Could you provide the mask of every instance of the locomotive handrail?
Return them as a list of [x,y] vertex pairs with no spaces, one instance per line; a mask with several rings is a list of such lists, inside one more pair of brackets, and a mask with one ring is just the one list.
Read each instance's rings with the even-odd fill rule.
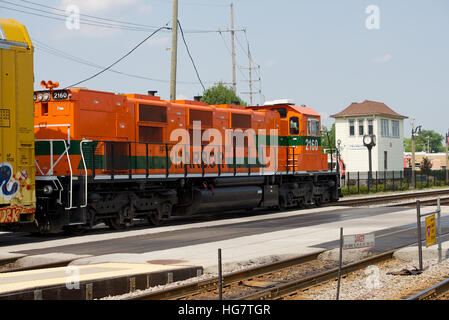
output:
[[[153,142],[114,140],[88,140],[92,143],[92,147],[82,151],[81,154],[82,161],[80,169],[85,171],[81,175],[95,178],[97,175],[96,170],[101,169],[109,172],[111,179],[115,180],[119,174],[122,180],[123,170],[131,180],[134,176],[134,170],[142,170],[142,176],[146,179],[150,178],[152,169],[163,170],[160,174],[167,178],[172,174],[172,170],[184,168],[183,177],[188,177],[192,168],[192,163],[188,162],[182,162],[181,167],[171,168],[170,161],[171,157],[170,153],[171,147],[181,145],[177,143]],[[203,157],[204,147],[219,147],[221,151],[229,148],[230,153],[232,149],[232,158],[233,163],[228,163],[231,175],[235,176],[245,174],[242,170],[244,168],[248,176],[256,174],[253,170],[259,167],[261,175],[270,172],[276,175],[283,172],[294,173],[298,170],[299,163],[298,154],[293,146],[289,145],[285,146],[279,145],[266,145],[271,149],[286,150],[287,157],[284,163],[278,164],[279,157],[278,152],[274,152],[273,158],[269,160],[275,164],[267,171],[268,167],[257,165],[257,162],[251,162],[255,159],[251,155],[256,149],[256,160],[259,147],[253,146],[248,146],[240,147],[233,144],[217,144],[201,143],[201,156],[195,160],[195,165],[198,165],[199,171],[194,173],[204,177],[210,174],[223,175],[222,171],[226,164],[223,160],[227,159],[225,152],[220,152],[222,156],[222,162],[214,164],[215,170],[211,171],[212,167],[210,168],[206,165],[206,161]],[[99,145],[109,144],[108,156],[104,168],[97,166],[98,159],[95,153]],[[150,147],[160,146],[161,163],[165,165],[157,169],[152,167]],[[141,145],[140,153],[143,157],[140,163],[134,155],[134,147],[131,145]],[[116,144],[125,144],[126,154],[120,155],[116,155]],[[241,157],[237,153],[237,148],[243,148],[248,162],[239,162]],[[186,144],[182,146],[188,147],[197,146],[190,144]],[[92,157],[90,160],[87,152],[92,153]],[[87,166],[86,161],[90,162],[90,166]],[[139,169],[137,163],[143,166]],[[245,167],[240,167],[241,163]],[[187,156],[183,153],[183,157]]]
[[85,195],[85,203],[79,207],[83,208],[87,207],[87,188],[88,184],[87,173],[87,168],[84,155],[83,148],[83,143],[92,143],[92,140],[83,139],[80,143],[80,150],[83,164],[85,173]]
[[[47,176],[52,175],[53,175],[53,170],[65,154],[67,157],[68,163],[70,171],[70,182],[69,199],[69,203],[70,203],[69,207],[66,207],[65,210],[70,210],[74,208],[73,205],[73,171],[72,167],[69,152],[69,147],[71,146],[67,144],[66,140],[62,139],[37,139],[34,141],[41,142],[49,142],[50,146],[50,169],[44,174],[40,168],[36,160],[37,167],[38,166],[40,172]],[[53,156],[54,158],[53,149],[53,143],[55,142],[63,142],[64,144],[65,149],[56,162],[53,163]]]
[[[45,173],[43,172],[37,162],[36,160],[36,163],[40,172],[44,175],[53,175],[53,170],[55,167],[66,153],[67,153],[68,158],[68,151],[70,146],[66,144],[66,140],[62,139],[37,139],[34,141],[41,142],[49,142],[50,144],[50,169]],[[53,142],[63,142],[65,147],[64,151],[54,163],[53,159],[54,161],[53,146]]]

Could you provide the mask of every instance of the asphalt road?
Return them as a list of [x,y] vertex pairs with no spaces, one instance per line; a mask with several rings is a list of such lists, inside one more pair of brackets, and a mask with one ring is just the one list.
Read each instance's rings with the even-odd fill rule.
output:
[[[317,226],[328,223],[369,217],[373,217],[387,213],[399,213],[410,208],[330,208],[325,211],[271,219],[265,219],[246,222],[204,227],[196,227],[192,220],[185,222],[173,222],[174,225],[181,223],[189,223],[183,230],[146,234],[122,238],[105,240],[38,249],[11,252],[23,253],[31,255],[59,252],[75,254],[102,255],[116,253],[143,253],[176,248],[219,241],[292,229]],[[416,230],[405,230],[413,226],[413,224],[376,231],[376,250],[385,250],[391,247],[406,245],[416,241]],[[0,234],[0,247],[2,251],[8,251],[8,246],[12,245],[30,243],[38,243],[56,239],[65,239],[61,236],[43,237],[37,237],[24,234]],[[338,247],[338,241],[320,243],[317,247],[332,248]],[[443,233],[449,233],[449,217],[444,217]],[[111,234],[113,231],[103,230],[92,230],[87,234]],[[246,216],[255,217],[254,213]],[[208,221],[212,218],[204,218]]]

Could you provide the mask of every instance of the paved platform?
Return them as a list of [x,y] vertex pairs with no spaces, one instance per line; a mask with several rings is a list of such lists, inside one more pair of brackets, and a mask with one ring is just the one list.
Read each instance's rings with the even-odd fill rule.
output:
[[106,263],[81,266],[74,266],[6,273],[0,274],[0,299],[78,299],[86,300],[127,293],[159,285],[164,285],[175,281],[179,281],[198,276],[202,274],[202,267],[190,266],[170,265],[173,261],[159,261],[160,264],[149,263],[145,264],[127,263]]

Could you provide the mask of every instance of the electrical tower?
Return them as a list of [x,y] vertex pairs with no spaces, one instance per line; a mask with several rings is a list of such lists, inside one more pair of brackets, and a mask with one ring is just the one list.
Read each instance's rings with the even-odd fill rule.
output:
[[[248,92],[242,92],[240,93],[245,94],[249,95],[250,101],[250,106],[254,105],[253,100],[253,94],[257,94],[261,95],[261,86],[260,69],[260,65],[253,65],[253,62],[251,54],[249,41],[247,41],[247,45],[248,61],[249,62],[248,67],[241,67],[241,69],[247,69],[249,74],[249,80],[244,80],[242,81],[248,82],[249,90]],[[259,90],[255,91],[253,89],[253,84],[256,82],[260,83],[259,84]],[[258,70],[256,79],[253,79],[253,70]]]

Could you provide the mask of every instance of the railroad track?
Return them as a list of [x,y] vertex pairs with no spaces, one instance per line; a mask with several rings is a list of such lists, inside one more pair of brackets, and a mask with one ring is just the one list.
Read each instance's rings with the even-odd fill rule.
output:
[[[337,267],[330,270],[311,275],[310,276],[283,284],[280,284],[274,287],[252,294],[247,295],[239,298],[236,300],[277,300],[295,293],[296,292],[337,278],[339,269]],[[384,253],[377,255],[343,266],[341,270],[341,276],[343,277],[347,274],[364,268],[369,266],[375,264],[389,260],[393,258],[394,251],[389,251]]]
[[[400,194],[385,195],[373,197],[356,198],[356,199],[341,200],[335,203],[329,204],[329,206],[362,206],[378,204],[384,204],[388,203],[388,206],[407,206],[417,204],[414,202],[410,202],[394,203],[394,201],[403,201],[409,199],[419,199],[433,197],[440,197],[441,204],[449,204],[449,189],[444,189],[442,190],[436,190],[422,191],[410,193]],[[434,199],[425,199],[420,202],[424,205],[436,205],[436,198]],[[441,197],[446,196],[448,197]]]
[[[266,299],[273,300],[286,298],[306,289],[337,279],[338,275],[337,262],[313,268],[309,271],[310,266],[318,262],[318,256],[325,251],[321,251],[312,254],[261,266],[229,274],[223,276],[223,298],[230,300],[261,300]],[[175,300],[218,299],[218,276],[210,279],[163,290],[140,294],[126,299],[135,300]],[[378,264],[393,259],[393,255],[396,250],[416,243],[409,243],[386,252],[369,257],[359,261],[343,265],[341,275],[343,277],[351,273],[365,268],[371,265]],[[292,275],[288,280],[276,278],[276,272]],[[295,274],[294,268],[304,269],[302,273]],[[445,285],[449,288],[449,280]],[[442,291],[435,288],[435,291]]]
[[[286,281],[269,279],[271,275],[284,269],[304,266],[308,263],[317,261],[318,255],[323,252],[318,252],[313,254],[304,256],[254,268],[240,272],[230,274],[223,277],[223,294],[227,299],[238,300],[247,300],[280,299],[296,291],[320,284],[337,278],[338,274],[338,268],[335,263],[324,270],[308,272],[307,274],[297,279]],[[199,296],[203,300],[205,295],[209,298],[216,298],[217,294],[218,280],[218,276],[212,279],[169,289],[132,297],[131,300],[181,300],[194,299]],[[378,263],[392,259],[394,251],[390,251],[342,266],[342,276],[364,268],[370,265]],[[233,296],[232,292],[241,292]]]
[[[325,251],[320,251],[318,252],[298,257],[269,264],[247,269],[243,271],[230,273],[223,276],[223,286],[226,287],[232,284],[263,275],[268,273],[277,271],[294,266],[302,265],[309,262],[317,260],[319,255]],[[177,287],[167,290],[163,290],[147,294],[144,294],[130,298],[132,300],[180,300],[200,294],[202,292],[210,292],[217,289],[219,281],[217,276],[208,280],[200,281],[196,283],[188,284]]]

